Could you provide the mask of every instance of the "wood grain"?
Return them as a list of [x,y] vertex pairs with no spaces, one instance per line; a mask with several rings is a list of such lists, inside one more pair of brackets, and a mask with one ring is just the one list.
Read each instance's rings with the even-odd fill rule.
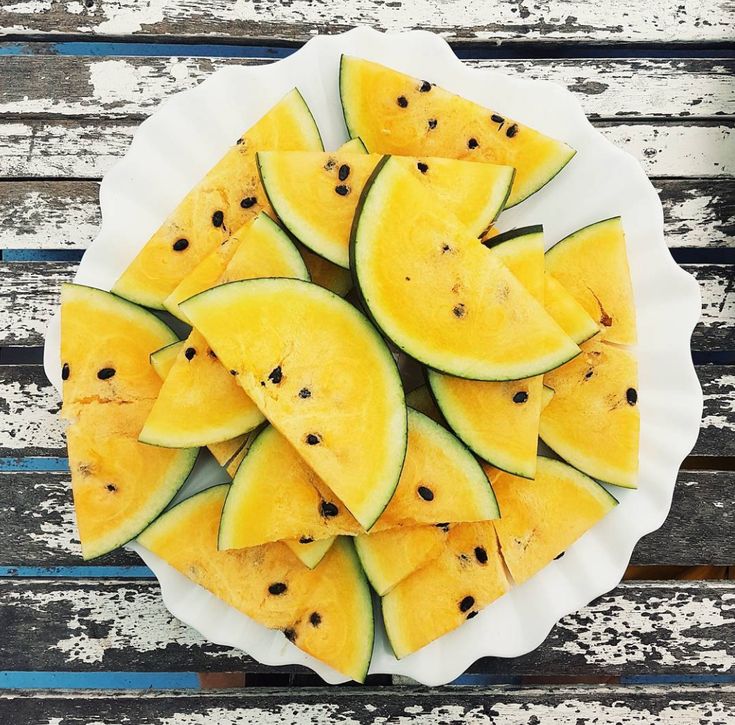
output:
[[[53,181],[30,180],[17,182],[0,181],[0,249],[84,250],[91,243],[98,231],[100,220],[97,183],[93,181]],[[728,248],[735,234],[735,179],[723,179],[714,183],[708,179],[690,179],[654,179],[664,210],[666,240],[670,248]]]
[[669,685],[628,687],[595,685],[514,688],[506,686],[467,688],[414,688],[386,689],[354,688],[250,689],[201,692],[172,690],[137,692],[101,691],[6,691],[0,698],[0,718],[15,725],[37,725],[41,723],[64,725],[118,725],[123,722],[139,725],[364,725],[419,723],[449,725],[562,725],[594,723],[598,725],[724,725],[735,717],[735,686]]
[[[14,263],[0,263],[0,345],[15,346],[42,346],[47,321],[57,310],[61,282],[71,279],[76,268],[76,263],[55,262],[32,262]],[[702,315],[692,338],[692,349],[698,351],[735,350],[735,266],[695,264],[682,266],[699,281],[702,294]]]
[[[30,567],[34,568],[84,566],[76,533],[70,486],[69,474],[58,472],[0,472],[0,518],[3,522],[3,535],[0,539],[0,568]],[[679,475],[671,510],[663,527],[640,541],[631,558],[631,564],[690,566],[705,564],[726,566],[735,562],[735,538],[731,534],[735,521],[735,472],[697,471],[682,471]],[[89,562],[89,566],[140,566],[138,556],[122,549],[100,559]]]
[[732,4],[726,0],[657,0],[653,5],[627,0],[614,3],[568,2],[561,0],[497,0],[492,3],[457,0],[420,0],[388,2],[361,0],[323,4],[302,0],[275,0],[269,4],[212,0],[205,4],[168,0],[104,0],[86,4],[71,0],[29,0],[6,3],[0,9],[0,25],[3,34],[42,36],[60,34],[112,37],[197,38],[246,39],[250,42],[305,42],[315,33],[337,33],[362,24],[389,31],[417,28],[437,32],[453,43],[550,42],[616,43],[719,42],[731,40]]
[[[62,119],[7,119],[0,121],[0,178],[99,178],[126,152],[139,121],[129,118],[118,120]],[[730,118],[716,121],[678,121],[670,123],[601,121],[595,123],[604,136],[639,160],[648,175],[660,177],[732,177],[735,173],[734,123]]]
[[[154,111],[159,104],[177,92],[196,86],[219,68],[234,65],[256,65],[273,61],[266,58],[84,57],[40,56],[7,56],[0,65],[0,87],[4,88],[0,102],[0,114],[9,117],[69,116],[99,118],[144,117]],[[728,59],[684,58],[588,58],[554,59],[543,58],[534,60],[514,59],[466,59],[465,64],[474,68],[487,68],[529,79],[551,81],[561,84],[577,97],[588,116],[609,119],[650,117],[708,118],[721,115],[735,115],[735,85],[731,80],[735,70],[735,62]]]
[[[262,670],[262,666],[253,663],[243,653],[206,642],[198,633],[173,618],[163,605],[157,582],[144,580],[114,580],[0,579],[0,619],[8,624],[0,641],[0,657],[5,669],[80,672],[103,671],[205,671]],[[511,660],[487,658],[473,667],[472,671],[520,675],[560,675],[572,672],[578,675],[659,674],[724,674],[735,669],[735,582],[626,582],[577,613],[564,617],[537,651]]]

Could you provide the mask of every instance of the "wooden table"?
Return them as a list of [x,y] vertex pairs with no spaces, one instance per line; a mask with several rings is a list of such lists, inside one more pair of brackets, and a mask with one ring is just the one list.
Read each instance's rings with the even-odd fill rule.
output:
[[[697,565],[726,566],[735,563],[735,201],[733,0],[666,0],[605,2],[556,0],[416,0],[318,3],[311,0],[189,0],[0,0],[0,552],[0,719],[0,723],[130,723],[137,724],[391,722],[552,723],[651,722],[715,724],[735,721],[735,582],[722,575],[711,580],[661,578]],[[211,645],[167,614],[149,571],[131,554],[120,551],[99,562],[82,563],[74,529],[58,397],[45,379],[40,362],[45,322],[57,304],[59,283],[69,278],[99,225],[98,180],[125,151],[136,127],[166,96],[194,85],[224,64],[267,62],[288,53],[316,32],[336,32],[362,23],[386,29],[423,27],[443,34],[469,64],[558,81],[577,94],[594,123],[609,138],[638,157],[661,194],[671,254],[701,282],[704,312],[691,342],[706,407],[699,441],[679,476],[672,510],[665,527],[641,541],[633,556],[639,575],[560,623],[537,651],[515,660],[484,659],[454,686],[431,690],[374,676],[365,687],[321,688],[317,678],[298,668],[267,669],[238,652]]]

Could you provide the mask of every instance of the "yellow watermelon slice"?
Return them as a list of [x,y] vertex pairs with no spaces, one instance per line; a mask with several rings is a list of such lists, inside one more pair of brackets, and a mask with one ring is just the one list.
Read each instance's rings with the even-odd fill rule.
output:
[[495,522],[503,557],[516,584],[524,582],[563,552],[617,504],[616,500],[600,485],[577,470],[559,461],[539,456],[536,480],[530,481],[487,467],[486,472],[493,482],[503,514],[501,519]]
[[[247,452],[249,443],[254,432],[252,431],[229,440],[210,444],[207,447],[219,464],[224,467],[230,476],[234,477],[240,462]],[[151,365],[162,380],[164,380],[173,366],[176,359],[185,346],[186,341],[178,341],[151,353],[150,358]]]
[[231,487],[223,511],[219,537],[219,549],[238,549],[286,539],[294,539],[307,543],[341,534],[356,534],[362,532],[362,528],[344,506],[310,468],[281,433],[269,425],[257,437],[240,467]]
[[[403,463],[406,446],[406,409],[399,373],[390,352],[370,323],[352,305],[317,285],[293,279],[261,279],[228,284],[206,291],[183,303],[184,310],[226,366],[265,415],[344,504],[365,529],[375,522],[395,490]],[[355,432],[359,432],[359,445],[355,445]],[[322,364],[327,356],[331,364]]]
[[[500,468],[528,478],[534,478],[537,452],[539,421],[542,401],[543,375],[509,382],[488,382],[468,380],[429,371],[428,376],[431,388],[439,407],[451,428],[480,457]],[[488,253],[497,256],[524,286],[541,304],[544,300],[544,253],[543,230],[540,226],[532,226],[493,236],[483,244],[490,247]]]
[[501,261],[461,227],[447,210],[432,203],[429,191],[411,176],[393,156],[379,166],[364,192],[353,227],[352,248],[354,271],[361,296],[378,326],[403,351],[428,366],[448,374],[476,380],[505,380],[529,377],[552,369],[578,354],[579,349]]
[[301,540],[284,540],[283,542],[298,558],[302,563],[310,569],[315,568],[321,561],[337,539],[336,535],[325,539],[318,539],[313,541]]
[[602,329],[601,336],[605,341],[625,345],[634,345],[637,339],[635,306],[628,262],[625,237],[621,217],[615,217],[592,224],[573,233],[556,244],[546,254],[547,269],[584,308]]
[[337,541],[316,569],[311,570],[301,565],[285,544],[275,543],[249,549],[220,552],[216,548],[220,517],[228,485],[210,488],[176,505],[145,530],[137,539],[142,545],[199,585],[227,603],[268,628],[281,630],[293,644],[346,676],[359,681],[364,681],[372,653],[374,629],[370,591],[351,542],[345,537]]
[[600,327],[584,308],[565,288],[553,275],[547,272],[544,276],[544,305],[546,310],[557,322],[575,343],[579,345],[599,333]]
[[403,526],[374,533],[358,535],[355,539],[355,546],[364,570],[372,586],[379,595],[383,596],[404,579],[418,569],[439,556],[446,546],[450,524],[443,525]]
[[554,390],[554,396],[542,413],[540,423],[540,435],[544,442],[563,459],[588,475],[605,482],[628,488],[637,487],[640,416],[638,405],[637,363],[634,356],[626,350],[600,342],[595,338],[584,344],[582,355],[544,377],[545,384]]
[[397,658],[403,658],[463,624],[467,620],[472,618],[483,608],[507,592],[509,585],[498,549],[497,540],[493,522],[456,524],[449,533],[447,543],[439,557],[419,569],[395,586],[382,600],[383,618],[388,639]]
[[174,333],[154,315],[107,292],[79,285],[64,284],[61,295],[61,351],[63,390],[62,416],[68,421],[67,438],[75,511],[84,560],[98,557],[130,541],[163,510],[186,480],[195,462],[197,449],[167,450],[138,443],[138,435],[162,382],[148,362],[151,352],[176,340]]
[[[361,193],[382,157],[378,155],[357,155],[341,152],[328,153],[271,151],[258,153],[259,172],[270,202],[280,219],[293,235],[318,254],[343,267],[349,267],[349,245],[351,228]],[[511,167],[436,158],[397,158],[392,163],[403,168],[428,190],[434,205],[451,211],[472,235],[477,236],[490,225],[502,208],[508,194],[514,173]]]
[[401,526],[414,526],[440,522],[481,521],[497,518],[499,513],[492,489],[480,465],[465,446],[446,429],[418,411],[408,408],[408,442],[405,459],[398,484],[388,505],[369,531],[373,533]]
[[248,130],[187,195],[147,242],[113,287],[113,293],[149,307],[163,309],[165,301],[185,276],[209,253],[262,210],[270,211],[257,171],[255,156],[258,151],[266,149],[299,150],[318,150],[322,148],[320,135],[309,109],[298,91],[294,89]]
[[[227,368],[223,366],[202,335],[195,328],[191,333],[165,381],[142,431],[140,441],[167,447],[186,447],[226,441],[251,430],[263,421],[263,416],[254,402],[245,394]],[[238,247],[220,277],[220,283],[256,277],[293,277],[308,278],[308,272],[298,251],[283,230],[263,212],[237,233]]]
[[501,114],[483,107],[424,80],[417,79],[376,63],[349,56],[342,56],[340,71],[340,93],[345,122],[351,136],[360,136],[371,153],[445,157],[507,165],[517,169],[508,203],[509,207],[517,204],[544,186],[572,159],[575,151],[564,143],[548,137]]

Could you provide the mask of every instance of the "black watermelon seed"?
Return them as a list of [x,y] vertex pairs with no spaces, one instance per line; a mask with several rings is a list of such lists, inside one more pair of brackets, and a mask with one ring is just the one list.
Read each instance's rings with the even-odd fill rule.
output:
[[465,307],[463,303],[460,303],[453,308],[453,314],[458,318],[460,318],[464,317],[465,313]]
[[449,530],[449,524],[446,522],[441,522],[443,523],[439,523],[435,524],[436,527],[441,529],[446,532]]
[[518,132],[518,128],[517,124],[512,124],[506,131],[506,136],[510,138],[513,138]]
[[229,371],[231,375],[236,376],[238,374],[236,370],[232,369]]
[[478,147],[479,145],[478,141],[477,141],[474,137],[469,139],[467,144],[469,149],[474,149]]
[[186,359],[190,361],[194,358],[196,354],[196,350],[192,347],[188,347],[185,351],[185,355]]
[[303,537],[300,537],[299,542],[301,544],[308,544],[313,542],[314,540],[313,538],[305,536],[301,536]]
[[69,377],[70,373],[70,369],[68,363],[64,363],[62,367],[62,371],[61,374],[62,380],[67,380]]
[[290,642],[295,642],[297,636],[296,631],[292,628],[287,628],[283,630],[284,637],[285,636]]
[[278,366],[269,373],[268,378],[273,384],[279,384],[282,380],[282,371],[280,366]]
[[513,397],[513,402],[517,404],[522,404],[527,402],[529,396],[527,392],[523,391],[518,391],[520,392],[515,393]]
[[423,500],[428,501],[432,501],[434,498],[434,494],[432,490],[427,487],[422,485],[418,487],[417,491],[419,495]]
[[585,374],[585,379],[589,379],[593,376],[594,372],[592,368],[590,368]]
[[397,99],[397,103],[399,107],[404,108],[408,107],[408,101],[405,96],[399,96]]
[[349,193],[350,189],[347,185],[342,184],[335,186],[335,191],[338,195],[345,196]]
[[434,130],[437,126],[437,120],[435,119],[429,119],[428,122],[428,127],[430,130]]
[[419,88],[419,91],[423,93],[428,92],[431,90],[432,86],[433,85],[429,82],[424,80]]
[[466,617],[467,620],[474,618],[477,614],[479,612],[475,611],[472,611],[468,613]]
[[319,435],[311,433],[306,436],[306,441],[308,445],[316,445],[320,443],[321,439]]
[[277,582],[272,584],[268,588],[268,590],[271,595],[280,595],[284,593],[287,589],[287,585],[282,582]]
[[106,380],[112,378],[116,374],[116,370],[113,368],[104,368],[98,371],[97,376],[101,380]]
[[442,247],[442,252],[445,253],[451,251],[451,246],[445,243]]
[[466,612],[473,607],[475,602],[474,597],[470,596],[465,596],[459,604],[459,608],[461,612]]
[[307,399],[307,398],[311,397],[311,391],[307,388],[302,388],[299,392],[299,397],[303,399]]
[[208,349],[207,353],[209,357],[210,357],[216,360],[217,359],[218,359],[216,354],[212,349]]
[[497,114],[493,114],[491,115],[491,119],[494,123],[503,124],[504,124],[505,120],[504,117],[501,116]]
[[222,211],[218,210],[213,213],[212,218],[212,224],[216,227],[222,227],[224,219],[224,215]]
[[238,138],[236,142],[236,145],[239,145],[243,143],[243,139],[242,138]]
[[320,625],[321,621],[321,615],[317,612],[315,611],[310,614],[309,620],[312,625],[312,626],[317,627]]
[[560,559],[564,556],[565,552],[562,552],[555,557],[554,556],[554,560],[556,560]]
[[332,169],[333,169],[336,164],[336,160],[330,157],[327,161],[324,166],[324,169],[328,171]]
[[182,251],[186,249],[189,245],[189,241],[184,238],[179,238],[172,246],[174,251]]
[[482,547],[477,547],[473,550],[477,559],[481,564],[485,564],[488,560],[488,556],[486,550]]
[[340,181],[346,180],[349,175],[350,171],[350,167],[346,164],[342,164],[338,171],[338,177]]
[[254,206],[257,202],[256,197],[251,196],[241,199],[240,206],[244,209],[248,209]]
[[117,487],[113,484],[112,483],[108,483],[106,486],[106,489],[111,492],[115,492],[117,491]]
[[429,168],[427,164],[423,162],[418,162],[417,165],[418,170],[423,174],[424,174],[428,171],[428,167]]
[[637,392],[635,388],[628,388],[626,392],[626,399],[629,405],[635,406],[637,402],[638,396]]
[[405,281],[411,281],[411,278],[407,276],[405,277]]
[[326,501],[322,501],[320,508],[323,516],[328,517],[334,517],[338,515],[339,511],[338,507],[334,504]]

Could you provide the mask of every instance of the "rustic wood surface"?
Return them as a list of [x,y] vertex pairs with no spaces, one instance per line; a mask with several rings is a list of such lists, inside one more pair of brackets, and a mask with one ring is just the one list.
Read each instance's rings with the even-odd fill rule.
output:
[[[3,620],[12,623],[0,639],[0,661],[11,662],[15,670],[90,671],[198,672],[261,671],[268,669],[235,650],[214,645],[171,616],[162,602],[157,581],[80,579],[0,579]],[[720,674],[735,673],[735,582],[626,582],[580,611],[561,620],[538,650],[516,659],[485,658],[471,669],[488,674],[560,676],[569,673],[581,676]]]
[[236,691],[213,691],[195,694],[187,691],[137,692],[90,691],[82,695],[61,691],[41,693],[21,691],[0,695],[0,717],[11,718],[14,725],[37,725],[42,722],[63,725],[117,725],[124,722],[145,725],[352,725],[396,723],[498,725],[562,725],[594,723],[621,723],[641,725],[727,725],[735,716],[735,686],[668,685],[631,687],[587,686],[460,688],[404,688],[391,690],[363,688],[298,689],[272,690],[259,688]]
[[[91,243],[97,233],[100,221],[98,198],[98,184],[89,180],[67,181],[24,180],[20,181],[0,181],[0,250],[59,250],[83,250]],[[664,208],[666,241],[671,249],[695,248],[724,249],[729,247],[735,234],[735,179],[723,179],[714,184],[709,178],[665,179],[657,178],[652,180],[659,194]]]
[[[71,279],[76,269],[76,263],[58,262],[0,262],[0,345],[21,347],[42,345],[47,321],[58,308],[60,284]],[[722,265],[695,265],[681,265],[695,277],[700,284],[702,296],[702,315],[692,337],[692,349],[696,351],[727,350],[735,349],[735,267]]]
[[0,24],[4,34],[37,37],[58,34],[111,37],[142,36],[154,37],[244,39],[248,42],[273,41],[305,42],[316,32],[337,33],[362,24],[389,31],[417,28],[433,31],[456,43],[515,41],[519,42],[654,43],[724,42],[732,39],[732,29],[729,23],[732,13],[730,0],[658,0],[654,5],[627,0],[614,3],[570,2],[563,0],[497,0],[493,3],[471,2],[464,0],[413,0],[409,3],[357,0],[353,2],[315,3],[308,0],[276,0],[267,4],[211,0],[206,4],[168,0],[86,0],[27,0],[5,3],[0,10]]
[[[0,365],[0,457],[17,456],[65,456],[65,451],[62,424],[58,415],[61,399],[47,380],[41,366],[37,365]],[[735,456],[735,369],[729,366],[713,365],[700,365],[697,370],[704,394],[704,411],[699,439],[692,450],[695,456],[715,459],[724,456]]]
[[[117,119],[34,118],[0,119],[0,178],[22,179],[36,177],[64,179],[81,179],[100,178],[126,151],[140,120],[132,118]],[[721,120],[677,120],[666,124],[647,121],[595,121],[594,125],[611,141],[638,158],[647,174],[654,177],[732,177],[735,173],[733,121],[729,117]]]
[[[81,561],[81,552],[75,529],[69,475],[65,472],[16,471],[0,473],[0,514],[4,535],[0,539],[0,568],[13,569],[31,567],[53,569],[65,567],[98,566],[140,566],[140,560],[134,553],[120,550],[86,564]],[[735,560],[735,538],[732,533],[735,522],[735,471],[680,471],[671,511],[663,527],[642,539],[634,551],[631,563],[637,565],[728,565]],[[0,602],[0,621],[2,617],[2,606]]]

